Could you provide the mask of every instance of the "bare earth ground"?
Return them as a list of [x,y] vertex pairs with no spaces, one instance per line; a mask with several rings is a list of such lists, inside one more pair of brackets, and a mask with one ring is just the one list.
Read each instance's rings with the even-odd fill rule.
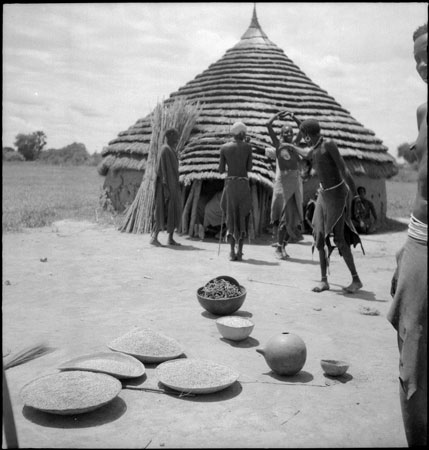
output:
[[[179,237],[180,248],[157,248],[150,246],[148,235],[126,234],[88,222],[60,221],[50,227],[3,235],[3,352],[14,352],[42,340],[57,350],[30,362],[10,369],[7,374],[20,446],[38,448],[148,448],[333,447],[406,447],[398,396],[398,355],[395,332],[385,317],[390,305],[390,282],[395,266],[395,253],[405,240],[406,231],[362,236],[366,256],[357,247],[353,252],[364,287],[356,295],[344,295],[340,289],[351,281],[344,263],[335,250],[331,262],[331,291],[318,294],[310,291],[319,278],[318,256],[311,254],[311,236],[305,235],[304,241],[289,246],[290,261],[276,261],[269,240],[245,246],[244,262],[228,262],[228,244],[222,244],[218,256],[218,242]],[[25,407],[18,393],[24,384],[40,376],[55,372],[59,364],[75,356],[107,350],[106,344],[136,326],[150,327],[177,339],[185,348],[186,356],[207,359],[230,366],[241,374],[238,382],[222,392],[203,396],[186,397],[123,389],[115,400],[94,412],[73,416],[54,416]],[[196,290],[216,275],[231,275],[247,288],[247,298],[238,313],[251,318],[256,323],[251,337],[239,344],[222,339],[215,326],[215,317],[204,311],[197,301]],[[300,335],[307,345],[307,361],[302,371],[294,377],[278,377],[271,372],[262,355],[254,350],[284,330]],[[325,377],[319,359],[347,359],[350,363],[349,374],[338,379]],[[132,382],[137,386],[159,389],[154,366],[146,365],[146,376]],[[378,309],[380,315],[364,315],[360,313],[362,307]],[[161,233],[160,240],[166,243],[166,235]]]

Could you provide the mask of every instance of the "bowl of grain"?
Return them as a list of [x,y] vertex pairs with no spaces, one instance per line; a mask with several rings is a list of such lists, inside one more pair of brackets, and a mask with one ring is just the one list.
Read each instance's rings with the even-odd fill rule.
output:
[[252,332],[254,327],[254,323],[250,320],[246,318],[238,316],[225,316],[216,320],[216,325],[218,330],[222,336],[226,339],[236,341],[241,341],[247,338]]
[[197,290],[197,298],[201,306],[206,310],[214,315],[223,316],[229,315],[237,311],[243,304],[246,297],[246,290],[238,281],[231,277],[225,275],[216,277]]
[[335,377],[344,375],[347,371],[349,367],[349,365],[347,362],[339,360],[330,360],[322,359],[320,362],[322,368],[327,375]]

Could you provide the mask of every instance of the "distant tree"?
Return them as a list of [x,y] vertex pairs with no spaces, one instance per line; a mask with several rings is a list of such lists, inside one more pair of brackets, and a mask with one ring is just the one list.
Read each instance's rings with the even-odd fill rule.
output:
[[86,165],[90,160],[90,156],[84,144],[80,143],[74,143],[59,149],[49,149],[41,152],[40,155],[39,160],[49,164],[60,165]]
[[2,161],[23,161],[25,160],[22,154],[17,152],[16,150],[11,147],[3,147],[2,150]]
[[413,165],[417,160],[417,159],[414,153],[410,148],[410,144],[408,143],[404,143],[400,145],[399,145],[397,149],[397,150],[398,157],[401,157],[411,165]]
[[37,131],[30,134],[25,134],[21,133],[16,136],[15,145],[19,153],[23,155],[26,160],[32,161],[38,159],[39,155],[43,148],[46,144],[46,134],[42,131]]

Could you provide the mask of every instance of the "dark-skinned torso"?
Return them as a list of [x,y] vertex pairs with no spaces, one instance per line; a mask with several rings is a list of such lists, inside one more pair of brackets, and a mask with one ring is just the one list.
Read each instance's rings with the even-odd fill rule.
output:
[[418,169],[417,192],[413,208],[413,216],[427,225],[427,102],[418,108],[418,120],[419,130],[418,137],[415,143],[415,147],[414,151],[419,163]]
[[[343,179],[335,161],[331,155],[329,150],[333,151],[337,150],[335,142],[329,141],[323,141],[318,145],[311,152],[313,168],[314,168],[323,187],[325,189],[338,185]],[[335,149],[332,147],[335,146]]]

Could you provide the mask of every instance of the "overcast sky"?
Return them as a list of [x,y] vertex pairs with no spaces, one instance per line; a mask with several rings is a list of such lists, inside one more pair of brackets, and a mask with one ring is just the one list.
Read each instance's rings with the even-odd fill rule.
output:
[[[3,146],[13,146],[17,134],[43,130],[47,136],[47,148],[60,148],[75,142],[84,143],[90,153],[98,152],[120,133],[149,113],[157,104],[219,59],[238,42],[250,24],[254,3],[202,3],[171,3],[3,4]],[[416,107],[426,100],[427,88],[415,70],[412,35],[415,29],[427,21],[427,2],[399,3],[255,3],[260,25],[271,41],[278,45],[311,80],[325,90],[366,127],[373,130],[395,156],[398,145],[404,142],[413,142],[416,137]]]

